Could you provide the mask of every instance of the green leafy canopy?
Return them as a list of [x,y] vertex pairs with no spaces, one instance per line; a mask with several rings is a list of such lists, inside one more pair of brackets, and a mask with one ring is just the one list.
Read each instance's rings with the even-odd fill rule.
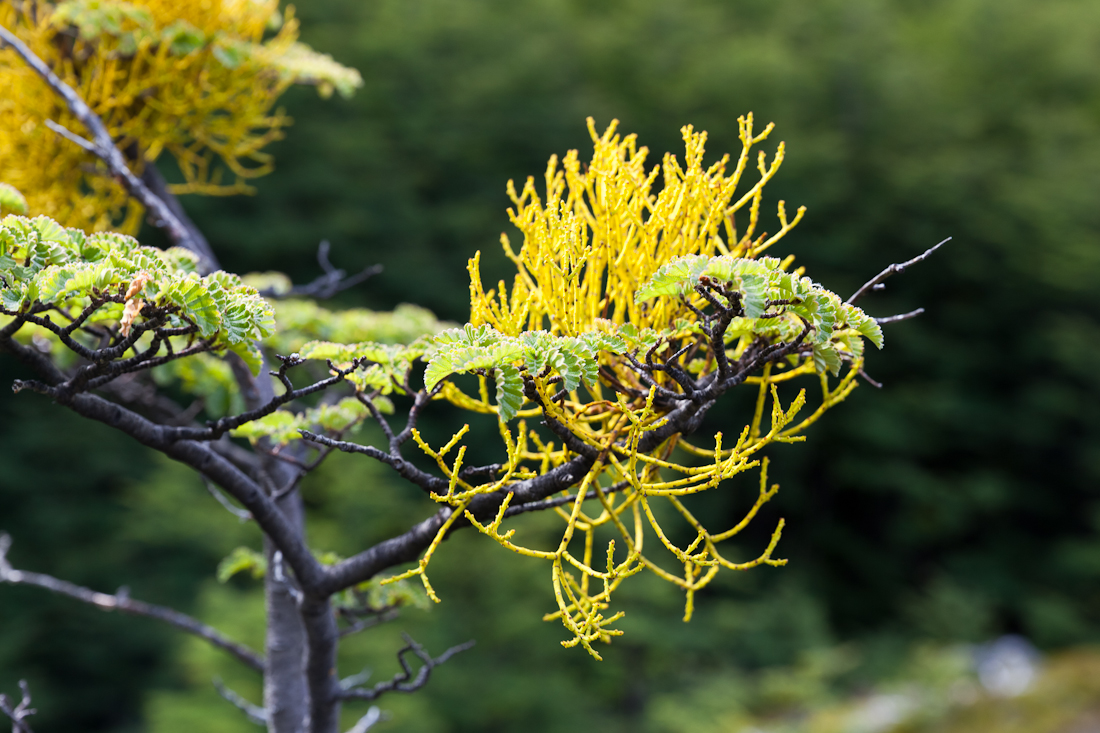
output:
[[[0,221],[0,303],[6,315],[13,316],[35,309],[52,308],[72,318],[93,304],[93,299],[112,295],[116,301],[124,295],[149,307],[168,310],[167,327],[190,329],[200,337],[210,339],[215,350],[228,349],[241,355],[255,372],[259,369],[260,359],[257,342],[273,334],[276,325],[272,308],[253,288],[242,284],[237,276],[220,271],[201,278],[196,271],[197,257],[180,247],[163,250],[143,246],[131,237],[114,233],[87,234],[77,229],[65,228],[47,217],[28,218],[11,214]],[[88,325],[115,325],[121,318],[121,305],[115,302],[96,309],[87,320]]]

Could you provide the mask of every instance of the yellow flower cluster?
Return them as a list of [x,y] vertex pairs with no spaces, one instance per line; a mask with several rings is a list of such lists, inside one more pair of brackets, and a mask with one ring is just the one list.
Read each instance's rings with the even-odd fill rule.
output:
[[[167,150],[177,162],[186,182],[173,188],[176,193],[230,194],[250,191],[247,181],[272,170],[272,158],[262,149],[280,136],[290,120],[272,106],[291,83],[317,84],[324,95],[335,89],[347,95],[362,82],[357,73],[297,42],[298,28],[291,8],[281,15],[277,0],[73,0],[59,4],[24,0],[0,4],[0,23],[21,38],[64,81],[74,88],[103,120],[116,143],[138,173]],[[88,134],[49,87],[10,49],[0,50],[0,165],[5,181],[24,193],[31,211],[86,230],[135,232],[143,211],[89,153],[49,129],[44,123],[51,119],[79,135]]]

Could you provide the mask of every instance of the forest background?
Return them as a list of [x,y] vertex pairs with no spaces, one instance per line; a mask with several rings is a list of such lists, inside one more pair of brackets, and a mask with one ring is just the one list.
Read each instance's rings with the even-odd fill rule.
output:
[[[415,697],[386,700],[393,731],[714,731],[754,705],[812,701],[890,677],[921,647],[983,642],[1005,633],[1022,634],[1047,653],[1097,643],[1100,632],[1100,247],[1100,5],[1090,0],[736,0],[528,0],[316,0],[298,8],[304,41],[363,72],[365,85],[352,100],[319,100],[311,90],[291,90],[283,100],[296,123],[273,149],[278,165],[249,198],[183,200],[232,272],[275,268],[312,278],[317,240],[328,239],[337,264],[349,270],[380,262],[386,271],[342,299],[383,310],[411,301],[458,322],[466,321],[468,257],[479,248],[488,283],[508,270],[496,240],[507,227],[505,181],[541,175],[550,154],[590,146],[583,120],[592,114],[601,130],[614,116],[656,154],[680,148],[680,125],[709,130],[711,153],[738,149],[736,117],[750,110],[787,142],[787,160],[768,190],[809,213],[786,242],[817,279],[846,294],[887,264],[916,254],[949,235],[953,243],[864,305],[878,316],[926,306],[926,316],[889,328],[889,348],[869,359],[868,370],[885,388],[863,387],[825,420],[808,444],[782,447],[772,473],[782,488],[771,511],[789,523],[780,549],[789,566],[728,578],[699,599],[692,623],[679,622],[681,597],[645,581],[628,590],[626,637],[608,648],[603,664],[557,646],[560,628],[537,620],[553,604],[537,567],[474,535],[455,537],[433,562],[442,606],[414,611],[365,639],[356,660],[387,676],[397,633],[407,629],[432,649],[476,638],[477,648],[454,659]],[[177,606],[251,640],[261,614],[259,590],[244,579],[221,585],[211,578],[218,561],[237,545],[259,546],[255,528],[233,530],[194,476],[120,437],[29,396],[0,396],[0,522],[39,570],[105,590],[127,584],[138,597]],[[33,589],[5,589],[0,598],[0,690],[11,692],[20,676],[32,681],[40,728],[94,731],[247,731],[250,725],[216,695],[209,681],[216,674],[256,697],[250,681],[215,653],[156,624],[97,612]],[[410,491],[368,463],[336,458],[304,490],[320,517],[309,530],[337,552],[420,519]],[[10,383],[16,365],[0,360],[0,382]]]

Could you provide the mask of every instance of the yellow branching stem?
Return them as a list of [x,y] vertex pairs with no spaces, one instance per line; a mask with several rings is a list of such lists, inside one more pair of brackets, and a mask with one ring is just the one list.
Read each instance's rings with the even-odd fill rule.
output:
[[[338,88],[345,95],[361,84],[360,76],[298,42],[298,25],[291,8],[280,14],[277,0],[74,0],[58,3],[39,0],[0,3],[0,24],[15,34],[64,81],[75,89],[102,121],[138,175],[165,151],[174,157],[185,182],[171,187],[173,192],[221,195],[251,192],[248,181],[272,170],[273,160],[263,149],[281,136],[290,119],[273,106],[290,84],[316,84],[325,95]],[[51,120],[82,136],[87,133],[42,79],[11,50],[0,46],[0,165],[5,181],[25,194],[29,210],[88,231],[114,230],[135,233],[144,212],[93,155],[46,127]]]
[[[549,161],[540,195],[532,178],[519,191],[509,182],[510,218],[523,237],[518,249],[506,235],[501,244],[518,271],[512,282],[486,291],[480,277],[480,252],[469,261],[471,312],[469,325],[440,334],[426,352],[425,386],[433,396],[470,412],[497,415],[505,458],[490,471],[466,466],[465,427],[436,450],[413,429],[413,439],[447,482],[429,494],[452,511],[417,566],[397,578],[419,575],[434,599],[425,571],[429,559],[458,516],[509,551],[549,563],[556,609],[544,618],[561,622],[567,631],[566,647],[580,646],[599,659],[595,645],[622,633],[613,626],[624,612],[610,610],[613,592],[631,575],[647,570],[685,592],[685,620],[691,619],[697,595],[723,571],[787,563],[774,555],[786,523],[779,518],[765,548],[747,551],[733,544],[779,490],[768,482],[768,446],[805,440],[804,432],[857,386],[865,337],[881,347],[881,333],[875,320],[791,269],[794,261],[761,256],[801,220],[804,208],[789,220],[783,201],[777,207],[778,227],[767,233],[761,212],[764,187],[778,172],[786,152],[781,142],[771,155],[759,149],[773,129],[756,132],[751,114],[739,120],[742,149],[733,163],[729,156],[704,164],[705,133],[683,128],[684,158],[669,155],[647,171],[647,152],[632,135],[619,136],[614,121],[602,135],[588,120],[594,151],[585,164],[575,151]],[[715,433],[712,446],[684,439],[726,391],[751,388],[757,399],[734,433]],[[738,486],[749,472],[759,472],[755,501],[742,516],[726,520],[698,514],[694,495]],[[564,526],[554,541],[521,538],[516,528],[503,528],[513,515],[550,507]],[[457,372],[477,375],[476,393],[468,394],[446,378]],[[550,478],[554,489],[521,506],[534,483]],[[803,381],[819,383],[821,396],[811,406]],[[756,176],[745,178],[754,161]]]

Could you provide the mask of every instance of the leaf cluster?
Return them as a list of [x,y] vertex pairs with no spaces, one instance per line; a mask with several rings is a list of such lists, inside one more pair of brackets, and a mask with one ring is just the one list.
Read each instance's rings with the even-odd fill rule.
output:
[[676,258],[660,267],[636,294],[635,299],[640,303],[664,296],[682,300],[695,291],[701,281],[722,283],[725,291],[733,295],[743,314],[726,331],[727,339],[760,336],[788,340],[806,324],[811,327],[814,363],[819,374],[827,371],[837,376],[841,363],[841,351],[857,358],[862,356],[862,337],[868,338],[879,350],[883,347],[883,334],[879,324],[858,307],[842,301],[839,296],[798,273],[785,272],[787,262],[771,256],[753,260],[724,255],[715,257],[689,255]]
[[47,216],[32,218],[10,215],[0,221],[0,304],[5,315],[12,317],[54,310],[73,325],[67,333],[92,345],[104,336],[97,328],[121,329],[128,319],[131,327],[147,319],[144,310],[180,338],[202,338],[214,349],[238,352],[254,370],[260,366],[257,342],[275,332],[274,313],[266,301],[234,275],[220,271],[201,278],[196,272],[196,256],[179,248],[164,250],[143,246],[131,237],[115,233],[85,234],[82,230],[63,227]]

